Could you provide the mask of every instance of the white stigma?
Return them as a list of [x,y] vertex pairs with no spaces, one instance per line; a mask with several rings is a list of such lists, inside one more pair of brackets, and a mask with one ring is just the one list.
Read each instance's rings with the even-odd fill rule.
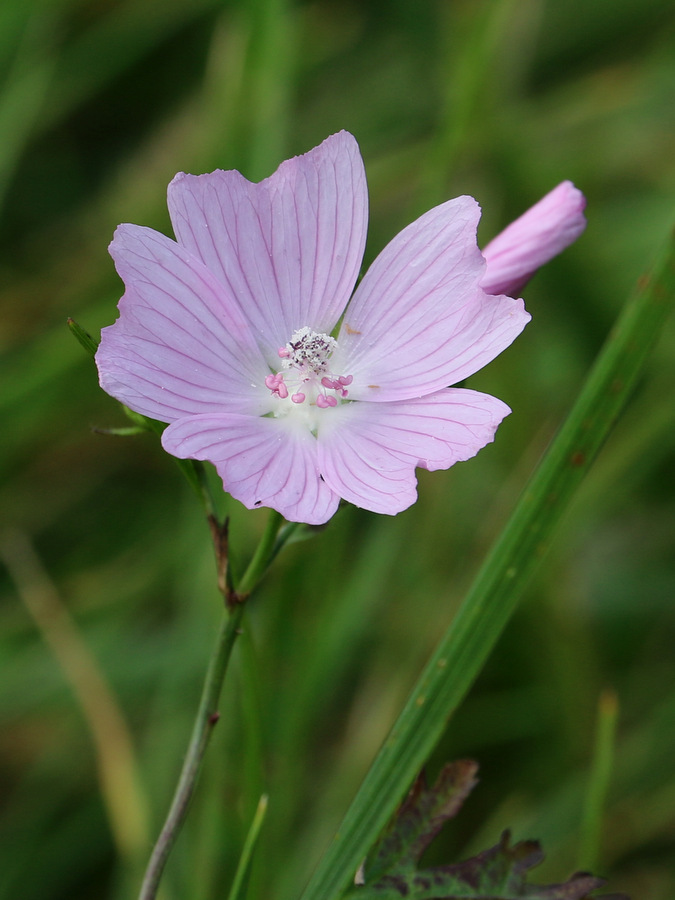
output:
[[337,341],[329,335],[312,331],[306,326],[292,333],[291,339],[285,346],[278,351],[284,369],[296,368],[302,370],[311,371],[315,374],[328,372],[328,360],[333,351],[337,348]]

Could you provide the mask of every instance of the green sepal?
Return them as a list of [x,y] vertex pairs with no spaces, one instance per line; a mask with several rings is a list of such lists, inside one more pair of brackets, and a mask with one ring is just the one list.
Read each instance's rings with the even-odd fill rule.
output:
[[98,346],[98,342],[86,331],[71,317],[68,317],[67,324],[72,334],[90,356],[94,359]]
[[120,404],[123,411],[127,418],[131,420],[138,429],[155,433],[161,435],[167,426],[166,424],[150,418],[131,409],[124,404]]
[[145,428],[140,426],[118,427],[111,427],[107,428],[96,426],[92,428],[93,433],[109,436],[114,436],[125,437],[138,435],[147,432]]

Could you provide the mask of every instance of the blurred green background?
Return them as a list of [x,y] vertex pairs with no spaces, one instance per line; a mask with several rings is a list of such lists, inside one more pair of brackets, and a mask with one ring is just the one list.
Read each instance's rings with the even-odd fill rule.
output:
[[[0,552],[12,573],[0,565],[0,898],[35,900],[133,898],[139,870],[161,821],[180,766],[220,610],[209,538],[198,503],[154,437],[114,438],[91,430],[125,424],[116,403],[99,390],[93,365],[66,330],[67,315],[95,334],[114,320],[121,288],[106,249],[116,224],[126,220],[170,232],[164,190],[175,173],[236,167],[254,181],[343,127],[361,144],[371,192],[368,262],[398,230],[427,208],[463,192],[476,196],[484,210],[480,236],[483,243],[555,184],[570,177],[588,196],[588,232],[537,276],[524,292],[533,320],[521,339],[470,383],[514,407],[492,446],[446,473],[420,473],[420,501],[393,520],[345,508],[324,531],[287,549],[251,605],[195,803],[167,870],[165,900],[225,898],[257,797],[266,790],[271,800],[248,896],[286,900],[297,897],[419,671],[552,433],[566,413],[611,322],[673,223],[675,188],[675,9],[667,0],[343,0],[5,0],[0,7],[0,403],[1,415]],[[585,859],[580,832],[599,696],[608,688],[618,695],[620,722],[597,871],[636,900],[671,900],[675,893],[675,403],[675,325],[670,321],[637,394],[578,498],[525,601],[429,765],[432,775],[445,760],[469,755],[481,763],[481,783],[430,859],[449,862],[496,842],[502,830],[542,840],[548,857],[536,880],[563,880]],[[266,512],[248,513],[226,497],[235,560],[245,560],[265,522]],[[120,770],[112,790],[121,808],[112,829],[91,728]],[[53,651],[54,645],[78,672],[90,702],[85,713]],[[130,741],[140,774],[136,791],[129,785],[124,738]],[[108,694],[81,659],[83,645],[92,655]]]

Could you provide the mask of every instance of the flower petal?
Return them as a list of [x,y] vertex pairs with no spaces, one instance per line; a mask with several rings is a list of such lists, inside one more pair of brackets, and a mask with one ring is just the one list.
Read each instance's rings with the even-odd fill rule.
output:
[[169,426],[162,435],[162,444],[168,452],[180,458],[189,458],[212,461],[223,481],[225,490],[251,510],[262,506],[274,508],[288,520],[315,525],[326,523],[337,510],[339,498],[320,477],[317,464],[317,443],[315,438],[304,426],[296,428],[290,419],[260,418],[243,415],[198,415],[181,419]]
[[308,325],[315,331],[330,333],[344,309],[361,267],[367,227],[367,190],[362,159],[354,137],[342,131],[304,155],[285,161],[272,176],[255,185],[235,171],[219,171],[199,176],[178,174],[169,186],[168,203],[174,229],[179,242],[197,256],[226,285],[253,326],[270,363],[277,359],[277,349],[285,345],[294,331]]
[[432,470],[448,468],[456,462],[469,459],[492,440],[499,424],[510,411],[507,405],[489,395],[465,389],[447,389],[417,400],[383,404],[353,403],[331,410],[319,429],[319,466],[326,483],[345,499],[357,505],[379,513],[396,514],[416,501],[415,467],[423,467]]
[[487,295],[479,286],[486,266],[475,241],[480,209],[472,197],[459,197],[431,210],[398,234],[375,260],[358,288],[346,312],[332,363],[333,371],[354,376],[349,398],[382,401],[409,399],[438,391],[474,373],[508,346],[530,320],[521,300]]
[[584,212],[586,202],[582,193],[569,180],[560,184],[506,228],[484,248],[483,253],[487,263],[487,268],[481,285],[489,294],[518,293],[538,269],[576,240],[586,227]]
[[248,324],[221,286],[201,263],[170,239],[151,229],[133,225],[120,225],[109,249],[127,289],[119,304],[120,316],[112,326],[104,328],[96,358],[102,388],[135,411],[168,423],[187,414],[222,411],[223,407],[236,411],[266,412],[270,394],[264,387],[264,378],[269,371],[253,338]]

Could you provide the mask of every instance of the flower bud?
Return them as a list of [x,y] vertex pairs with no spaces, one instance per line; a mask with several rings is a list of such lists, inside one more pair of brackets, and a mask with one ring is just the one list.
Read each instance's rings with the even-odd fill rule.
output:
[[576,240],[586,227],[586,221],[583,213],[586,203],[584,195],[569,181],[564,181],[546,195],[493,239],[482,251],[488,266],[480,286],[490,294],[516,295],[539,268]]

